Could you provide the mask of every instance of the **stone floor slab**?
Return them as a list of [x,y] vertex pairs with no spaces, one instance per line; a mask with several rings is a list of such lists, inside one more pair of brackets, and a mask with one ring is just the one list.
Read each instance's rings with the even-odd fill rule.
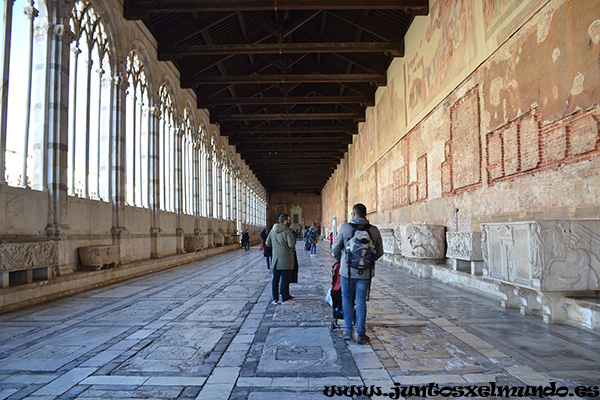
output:
[[[330,333],[326,327],[310,327],[306,328],[298,327],[272,328],[269,332],[257,370],[261,372],[282,373],[319,372],[342,372],[337,362],[337,355],[333,345]],[[310,337],[310,344],[305,340]]]
[[322,399],[325,386],[376,385],[387,388],[395,381],[404,384],[484,384],[491,381],[502,385],[545,384],[554,379],[569,387],[600,384],[600,339],[595,333],[564,325],[546,325],[539,316],[521,316],[518,310],[504,309],[495,301],[433,279],[421,279],[398,268],[378,263],[368,306],[367,331],[372,340],[366,345],[343,341],[341,327],[330,330],[333,320],[330,306],[322,302],[331,282],[332,259],[325,243],[314,257],[298,248],[300,268],[299,281],[290,288],[297,301],[295,306],[270,306],[272,271],[266,269],[261,251],[240,250],[30,308],[0,315],[0,398],[112,400],[159,399]]

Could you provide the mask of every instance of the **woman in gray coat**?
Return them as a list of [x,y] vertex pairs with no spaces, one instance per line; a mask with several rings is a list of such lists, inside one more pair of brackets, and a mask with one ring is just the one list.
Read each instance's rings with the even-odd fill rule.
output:
[[289,293],[289,285],[294,266],[295,239],[289,227],[291,223],[290,215],[282,213],[279,217],[279,223],[274,224],[266,240],[265,245],[272,248],[272,265],[273,269],[272,292],[272,304],[276,305],[279,304],[279,294],[281,291],[281,298],[284,305],[293,304],[294,299]]

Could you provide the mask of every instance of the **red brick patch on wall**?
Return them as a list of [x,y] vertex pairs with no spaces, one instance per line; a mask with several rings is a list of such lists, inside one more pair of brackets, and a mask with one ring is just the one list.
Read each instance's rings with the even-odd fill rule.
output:
[[481,160],[480,117],[479,96],[478,85],[468,92],[451,107],[450,113],[451,121],[452,165],[452,182],[454,190],[468,187],[477,184],[481,182]]
[[[487,167],[489,182],[491,186],[496,181],[507,179],[549,168],[562,164],[575,162],[595,157],[600,151],[600,109],[595,105],[586,111],[579,111],[553,122],[541,126],[542,117],[538,110],[534,109],[486,135],[488,152]],[[498,137],[502,137],[502,147],[499,143]],[[502,152],[502,162],[499,158],[499,152]],[[504,168],[500,173],[500,166]]]

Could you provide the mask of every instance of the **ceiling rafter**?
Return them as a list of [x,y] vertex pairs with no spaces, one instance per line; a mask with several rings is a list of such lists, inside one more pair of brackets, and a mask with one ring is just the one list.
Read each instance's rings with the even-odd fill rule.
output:
[[184,56],[199,56],[229,54],[279,54],[308,53],[383,53],[391,57],[402,57],[404,54],[404,43],[377,42],[317,42],[315,43],[241,43],[212,45],[166,45],[159,49],[159,54],[160,60],[171,60],[177,57]]
[[426,15],[428,11],[427,3],[422,0],[347,0],[342,2],[338,0],[304,0],[300,1],[294,0],[222,0],[218,1],[210,0],[125,0],[124,7],[124,14],[127,19],[140,19],[151,13],[169,13],[192,12],[202,10],[203,12],[216,11],[261,10],[306,10],[329,9],[336,10],[347,9],[375,9],[398,10],[417,15]]

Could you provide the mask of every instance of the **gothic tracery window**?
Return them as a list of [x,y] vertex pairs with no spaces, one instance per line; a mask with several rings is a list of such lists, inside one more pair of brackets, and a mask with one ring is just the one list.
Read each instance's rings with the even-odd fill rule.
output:
[[149,100],[148,86],[145,68],[136,52],[131,52],[126,60],[127,85],[126,104],[126,113],[125,117],[126,123],[125,143],[126,177],[126,204],[148,208],[149,190],[149,151],[150,147],[148,130],[149,124],[149,116],[148,112]]
[[159,133],[159,162],[160,184],[160,206],[162,210],[175,212],[175,193],[176,189],[175,158],[176,154],[175,145],[176,132],[174,102],[172,93],[167,85],[162,85],[159,90],[160,110]]
[[193,132],[190,110],[186,107],[183,114],[182,128],[183,134],[182,140],[183,144],[182,149],[182,181],[184,182],[183,187],[183,212],[186,214],[193,215],[195,211],[195,187],[194,160],[196,147],[196,143]]
[[[40,14],[45,12],[44,3],[37,4],[32,0],[5,1],[2,5],[4,9],[3,15],[0,19],[0,27],[3,40],[2,49],[10,49],[9,58],[0,60],[0,79],[8,82],[2,86],[0,122],[0,144],[0,167],[6,181],[10,186],[31,187],[38,190],[43,189],[44,181],[41,177],[43,173],[43,146],[40,146],[42,136],[39,132],[34,135],[32,110],[36,101],[40,103],[41,99],[35,99],[33,91],[36,86],[44,87],[43,81],[36,82],[36,79],[42,79],[44,68],[34,72],[34,66],[45,66],[45,43],[46,37],[35,40],[34,30]],[[34,174],[38,177],[34,181]]]
[[110,100],[110,87],[108,83],[112,75],[109,61],[110,47],[106,30],[104,24],[94,8],[89,2],[83,0],[75,2],[69,22],[71,30],[74,34],[74,39],[71,45],[72,50],[70,68],[68,172],[68,194],[86,198],[108,200],[109,154],[110,145],[109,124]]

